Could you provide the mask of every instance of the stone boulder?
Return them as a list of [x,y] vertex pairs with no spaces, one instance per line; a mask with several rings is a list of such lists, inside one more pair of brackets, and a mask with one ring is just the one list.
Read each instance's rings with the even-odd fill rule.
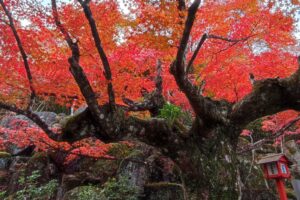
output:
[[[3,117],[1,121],[0,122],[0,126],[7,128],[14,129],[24,125],[25,123],[27,127],[36,127],[36,124],[25,116],[23,115],[9,115],[4,117]],[[53,112],[34,112],[49,126],[51,126],[57,122],[57,114]]]
[[0,152],[0,170],[6,170],[9,166],[12,159],[11,156],[11,154],[7,152]]
[[[8,115],[3,117],[0,121],[0,127],[2,127],[13,130],[16,130],[29,127],[37,127],[37,125],[32,121],[25,116],[21,115]],[[34,148],[33,146],[28,146],[20,147],[16,144],[12,143],[6,143],[6,151],[7,151],[13,155],[24,155],[25,152],[28,157],[30,155]],[[56,124],[57,124],[58,120],[57,116],[58,115],[53,112],[34,112],[50,127],[51,127]],[[4,139],[5,139],[9,138],[9,134],[5,133],[0,136]]]
[[[129,183],[132,187],[137,187],[139,191],[140,197],[147,195],[144,187],[148,184],[160,182],[168,183],[177,185],[181,185],[180,179],[180,175],[174,163],[169,159],[165,157],[158,151],[154,148],[150,146],[143,143],[139,143],[135,145],[135,150],[127,157],[121,162],[118,173],[117,177],[128,177]],[[182,193],[182,190],[180,190],[179,193]],[[167,187],[169,188],[165,190],[167,190],[171,187]]]

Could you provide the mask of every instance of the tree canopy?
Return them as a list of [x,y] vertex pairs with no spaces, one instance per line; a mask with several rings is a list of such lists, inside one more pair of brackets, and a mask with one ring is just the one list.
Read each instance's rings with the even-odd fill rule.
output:
[[[165,154],[175,160],[182,169],[189,163],[193,168],[187,178],[194,174],[198,178],[205,175],[196,169],[200,161],[193,156],[212,150],[214,145],[227,140],[235,151],[238,137],[250,122],[271,115],[263,124],[263,128],[268,131],[276,131],[284,126],[298,115],[300,94],[299,64],[297,60],[299,40],[296,36],[299,31],[297,25],[300,6],[298,1],[248,0],[203,1],[167,0],[111,0],[98,1],[88,0],[69,1],[0,0],[0,108],[27,116],[41,128],[11,133],[22,135],[36,134],[45,137],[44,143],[51,147],[69,149],[81,139],[92,137],[100,139],[97,151],[89,150],[90,155],[109,157],[105,152],[110,142],[140,140],[161,149]],[[77,108],[87,104],[88,110],[86,114],[95,127],[95,131],[81,136],[75,132],[69,133],[51,128],[33,111],[36,101],[51,101],[61,106]],[[182,122],[170,123],[158,116],[165,104],[174,104],[192,113],[192,125],[187,125]],[[276,116],[277,122],[272,115],[288,110],[292,110]],[[137,116],[131,112],[147,111]],[[84,144],[85,151],[89,145]],[[216,155],[220,152],[214,149]]]

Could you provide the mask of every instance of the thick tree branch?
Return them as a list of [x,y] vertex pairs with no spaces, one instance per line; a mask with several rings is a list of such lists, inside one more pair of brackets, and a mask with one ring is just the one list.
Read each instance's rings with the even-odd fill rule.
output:
[[143,111],[150,110],[154,105],[148,100],[144,100],[141,102],[135,102],[125,97],[123,97],[122,100],[128,107],[128,110],[131,111]]
[[0,3],[9,21],[9,25],[12,31],[18,47],[21,54],[26,72],[27,78],[29,82],[29,85],[31,93],[28,109],[30,109],[34,99],[36,97],[36,93],[35,89],[33,85],[33,80],[32,75],[25,50],[24,51],[23,45],[16,29],[11,13],[7,8],[4,3],[3,0],[0,0]]
[[188,99],[192,107],[195,112],[204,122],[211,123],[215,122],[218,123],[227,124],[228,122],[226,118],[227,113],[229,108],[228,106],[221,105],[219,102],[206,98],[199,94],[199,90],[197,86],[193,85],[188,79],[185,72],[185,64],[184,55],[190,35],[195,18],[196,13],[200,4],[200,0],[195,0],[188,10],[188,15],[186,20],[182,38],[180,44],[177,54],[176,59],[171,65],[170,71],[174,75],[176,82],[180,89],[184,92]]
[[[82,68],[79,63],[80,54],[79,49],[77,42],[73,42],[69,34],[61,23],[58,15],[56,3],[56,0],[52,0],[52,10],[55,21],[58,28],[64,36],[66,41],[68,44],[72,52],[72,56],[69,58],[70,70],[80,89],[85,99],[90,111],[93,118],[96,122],[97,125],[101,123],[103,120],[101,111],[100,111],[96,96]],[[107,139],[111,137],[105,132],[103,134],[103,139]]]
[[112,111],[115,110],[115,96],[112,83],[112,76],[109,62],[101,43],[101,41],[97,28],[95,21],[93,17],[92,12],[89,6],[89,1],[86,1],[78,0],[82,7],[84,11],[86,17],[89,23],[94,41],[99,55],[103,65],[105,73],[104,74],[107,81],[107,88],[109,99],[109,103],[111,107]]
[[182,36],[179,48],[177,52],[176,61],[176,70],[178,74],[184,74],[185,67],[184,60],[184,56],[187,45],[190,35],[194,22],[196,15],[196,13],[200,4],[201,0],[195,0],[188,10],[188,16],[186,20],[185,25],[184,31]]
[[299,62],[299,68],[294,74],[287,78],[282,79],[278,78],[268,79],[260,81],[255,81],[253,87],[253,91],[242,100],[234,105],[232,111],[230,115],[230,121],[234,123],[235,125],[243,128],[249,123],[258,118],[268,115],[274,114],[281,111],[288,109],[300,110],[300,59]]
[[38,115],[34,113],[29,110],[23,110],[18,108],[14,106],[13,106],[0,102],[0,108],[11,111],[12,112],[25,116],[31,120],[41,128],[48,136],[50,138],[56,141],[61,141],[62,139],[60,134],[57,134],[51,130],[48,126]]
[[184,149],[186,146],[186,142],[185,144],[187,133],[184,133],[179,130],[175,130],[167,121],[163,119],[153,118],[149,120],[145,120],[132,117],[127,119],[127,131],[128,133],[125,137],[137,139],[150,145],[161,148],[165,154],[167,154],[172,158],[176,157],[180,150]]
[[[76,131],[81,131],[77,127],[83,127],[90,123],[91,118],[91,111],[88,109],[80,113],[74,118],[67,123],[63,130],[63,139],[72,142],[76,141],[85,137],[90,137],[91,135],[98,138],[105,143],[116,142],[124,140],[135,140],[141,141],[153,146],[160,148],[167,154],[174,158],[180,150],[186,147],[186,140],[188,135],[186,130],[179,127],[174,124],[170,124],[167,120],[159,118],[143,119],[137,118],[132,116],[126,117],[123,112],[120,112],[120,108],[117,106],[116,115],[103,115],[104,119],[99,130],[94,130],[88,131],[86,135],[76,133]],[[118,130],[114,132],[114,137],[106,138],[106,131],[111,128]],[[104,105],[99,108],[104,114],[109,109],[109,105]]]

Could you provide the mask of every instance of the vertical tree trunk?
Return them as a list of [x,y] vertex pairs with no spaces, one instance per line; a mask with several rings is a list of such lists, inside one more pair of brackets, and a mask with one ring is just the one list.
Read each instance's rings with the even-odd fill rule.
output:
[[234,150],[235,146],[234,142],[227,137],[227,133],[228,129],[223,127],[216,127],[211,131],[214,138],[207,138],[199,143],[197,133],[193,133],[187,143],[185,151],[180,153],[181,158],[178,163],[181,169],[184,169],[183,173],[185,184],[190,194],[189,199],[238,199],[238,188],[237,177],[238,165],[236,155]]

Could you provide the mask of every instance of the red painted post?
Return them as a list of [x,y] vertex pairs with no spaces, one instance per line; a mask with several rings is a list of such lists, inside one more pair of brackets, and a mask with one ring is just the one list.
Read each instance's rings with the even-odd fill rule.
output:
[[280,200],[288,200],[287,197],[285,190],[285,188],[284,184],[283,179],[279,179],[281,178],[277,179],[276,178],[276,183],[278,191],[280,198]]

